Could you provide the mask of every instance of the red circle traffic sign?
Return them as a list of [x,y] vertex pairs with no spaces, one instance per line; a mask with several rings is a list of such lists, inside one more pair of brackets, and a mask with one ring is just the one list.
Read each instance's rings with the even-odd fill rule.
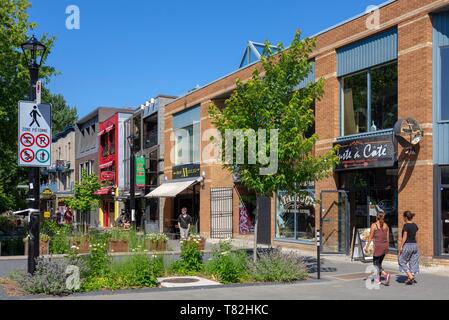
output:
[[33,135],[29,133],[24,133],[20,138],[20,143],[26,147],[30,147],[34,144],[35,140]]
[[33,150],[27,148],[21,151],[20,156],[21,160],[26,163],[29,163],[33,161],[35,157],[35,154]]
[[36,137],[36,144],[41,148],[46,148],[50,144],[50,140],[49,136],[48,136],[44,134],[41,134]]

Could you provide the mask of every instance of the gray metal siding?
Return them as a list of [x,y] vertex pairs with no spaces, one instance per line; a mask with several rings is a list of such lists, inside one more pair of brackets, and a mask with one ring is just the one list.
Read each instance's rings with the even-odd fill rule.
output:
[[200,122],[200,114],[201,110],[199,105],[195,107],[191,108],[186,111],[181,112],[177,114],[173,115],[173,129],[181,129],[186,127],[191,126],[196,122]]
[[300,89],[306,87],[308,84],[313,83],[315,82],[316,78],[316,64],[314,60],[312,63],[311,61],[312,66],[312,70],[311,71],[307,76],[306,78],[301,81],[298,87]]
[[433,99],[434,141],[433,155],[435,163],[439,165],[445,165],[449,164],[449,122],[440,122],[441,100],[441,62],[440,47],[449,45],[449,11],[433,15],[432,19],[434,28],[433,35]]
[[398,53],[398,40],[397,29],[395,28],[375,35],[363,40],[354,43],[337,50],[337,76],[342,76],[362,70],[397,59]]

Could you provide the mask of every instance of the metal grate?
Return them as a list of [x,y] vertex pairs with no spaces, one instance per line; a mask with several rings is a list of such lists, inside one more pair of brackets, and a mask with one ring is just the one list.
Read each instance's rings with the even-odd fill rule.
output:
[[214,189],[211,189],[211,239],[223,239],[232,238],[233,233],[232,222],[232,216],[233,210],[232,206],[233,202],[233,188],[218,188]]

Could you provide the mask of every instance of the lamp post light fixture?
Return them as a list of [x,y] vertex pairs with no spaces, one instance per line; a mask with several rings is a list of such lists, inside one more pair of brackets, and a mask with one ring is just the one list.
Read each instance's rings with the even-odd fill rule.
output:
[[[34,167],[29,169],[29,192],[28,196],[29,216],[29,223],[28,260],[28,273],[34,274],[36,267],[36,260],[40,255],[39,250],[40,216],[40,168]],[[23,53],[27,60],[30,75],[29,92],[28,97],[30,101],[36,101],[36,87],[39,77],[39,71],[47,51],[47,47],[36,39],[34,34],[30,39],[21,45]]]
[[136,216],[135,195],[136,178],[135,157],[135,141],[136,137],[135,135],[131,135],[126,138],[130,147],[130,201],[131,219],[133,227],[134,228],[136,228]]

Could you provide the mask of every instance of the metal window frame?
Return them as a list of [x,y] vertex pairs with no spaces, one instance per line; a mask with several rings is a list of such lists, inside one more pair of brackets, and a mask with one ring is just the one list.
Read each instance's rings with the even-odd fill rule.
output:
[[[339,101],[340,101],[340,137],[356,136],[375,133],[378,132],[386,132],[392,129],[392,128],[383,129],[374,131],[371,130],[372,114],[372,76],[371,74],[373,70],[379,69],[394,64],[398,65],[398,59],[391,61],[365,69],[346,75],[339,77],[340,92],[339,90],[340,97]],[[346,135],[344,130],[345,126],[344,109],[344,80],[351,77],[359,75],[367,72],[367,132],[358,133],[353,135]]]
[[434,252],[436,257],[442,259],[449,259],[449,254],[443,254],[443,241],[444,241],[443,237],[442,214],[442,193],[443,189],[449,189],[449,184],[442,184],[442,167],[449,167],[449,165],[435,165],[435,173],[434,175],[437,181],[434,185],[436,186],[435,206],[437,210],[435,210],[434,219],[435,219],[434,226]]
[[[275,228],[274,241],[290,243],[294,243],[306,245],[315,245],[317,240],[313,239],[309,240],[303,239],[281,238],[277,236],[278,232],[279,232],[277,220],[279,208],[279,193],[282,191],[279,191],[275,193],[275,213],[274,211],[275,219],[274,217]],[[297,215],[300,213],[296,213],[294,219],[294,232],[296,238],[297,230]],[[309,189],[304,189],[300,191],[303,192],[310,192],[311,190]],[[316,194],[314,194],[314,198],[316,199]],[[315,216],[316,214],[316,207],[315,209]],[[314,192],[316,190],[314,189],[313,189]]]

